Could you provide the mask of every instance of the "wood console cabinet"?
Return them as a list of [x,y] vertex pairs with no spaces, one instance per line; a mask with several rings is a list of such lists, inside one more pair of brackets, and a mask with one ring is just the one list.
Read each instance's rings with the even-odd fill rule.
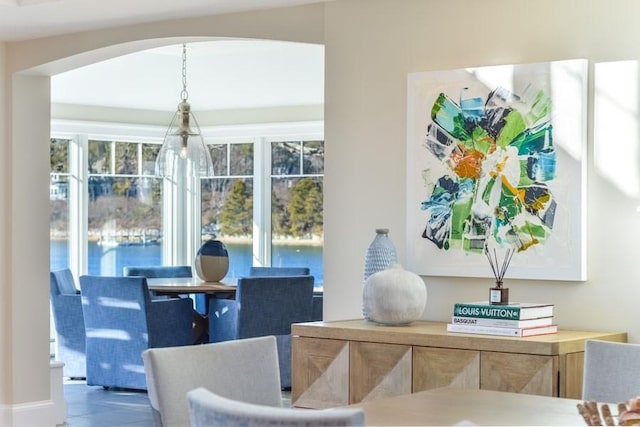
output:
[[446,323],[422,321],[415,322],[408,326],[383,326],[359,319],[345,321],[300,323],[292,326],[292,404],[297,407],[320,408],[339,406],[446,386],[493,390],[581,399],[584,344],[587,339],[627,342],[627,333],[614,333],[562,330],[555,334],[523,338],[446,333]]

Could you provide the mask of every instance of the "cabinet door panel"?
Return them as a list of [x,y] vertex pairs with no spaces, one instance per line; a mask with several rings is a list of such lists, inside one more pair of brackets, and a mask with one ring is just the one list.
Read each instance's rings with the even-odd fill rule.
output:
[[350,369],[349,400],[350,404],[392,396],[411,393],[411,376],[412,350],[411,346],[404,345],[358,342],[350,342]]
[[524,354],[489,352],[481,352],[480,388],[483,389],[540,395],[553,396],[558,396],[558,357]]
[[564,397],[576,399],[582,399],[583,378],[584,364],[584,352],[577,352],[560,356],[560,372],[559,397]]
[[480,351],[420,347],[413,347],[413,392],[421,391],[441,387],[454,387],[472,389],[478,389],[480,385]]
[[302,337],[292,337],[292,405],[297,407],[316,408],[324,408],[347,405],[348,401],[349,381],[349,343],[341,340],[307,338]]

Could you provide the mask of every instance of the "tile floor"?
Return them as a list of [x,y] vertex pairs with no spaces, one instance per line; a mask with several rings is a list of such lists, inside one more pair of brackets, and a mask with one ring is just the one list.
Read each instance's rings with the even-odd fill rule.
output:
[[[121,426],[128,427],[150,427],[154,426],[152,414],[147,393],[142,391],[122,390],[105,390],[101,387],[89,386],[83,381],[64,380],[64,394],[67,405],[67,422],[62,426],[75,427],[117,427]],[[290,391],[282,391],[283,406],[287,407],[291,406]]]
[[89,386],[83,381],[64,381],[64,394],[67,405],[67,421],[65,426],[74,427],[108,427],[116,426],[139,427],[152,427],[154,423],[147,393],[142,391],[118,390],[106,390],[101,387]]

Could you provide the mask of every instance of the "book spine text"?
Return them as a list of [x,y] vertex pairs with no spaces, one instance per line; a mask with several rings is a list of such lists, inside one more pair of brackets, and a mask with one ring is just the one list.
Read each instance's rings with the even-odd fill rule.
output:
[[505,327],[518,328],[549,325],[552,324],[552,318],[547,318],[527,320],[522,321],[516,320],[497,319],[487,318],[464,317],[460,316],[453,316],[451,324],[472,325],[496,327]]
[[473,317],[482,318],[499,319],[520,320],[520,309],[511,307],[500,307],[478,306],[459,304],[455,304],[453,315],[463,317]]

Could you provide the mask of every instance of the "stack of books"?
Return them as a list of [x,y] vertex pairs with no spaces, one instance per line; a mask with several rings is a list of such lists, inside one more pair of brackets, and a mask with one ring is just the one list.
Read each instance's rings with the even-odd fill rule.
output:
[[512,303],[508,305],[492,305],[487,301],[456,303],[453,311],[452,322],[446,326],[448,332],[524,337],[557,333],[557,326],[554,322],[553,313],[554,304],[536,303]]

